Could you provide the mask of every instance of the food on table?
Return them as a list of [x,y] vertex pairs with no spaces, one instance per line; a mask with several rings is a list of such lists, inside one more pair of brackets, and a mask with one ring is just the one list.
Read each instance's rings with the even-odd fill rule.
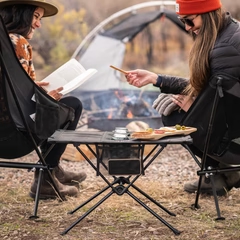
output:
[[176,124],[175,127],[176,130],[185,130],[187,128],[183,125]]
[[181,125],[177,124],[175,126],[176,130],[181,130]]
[[152,133],[153,132],[153,128],[147,128],[146,131]]
[[131,137],[136,138],[141,138],[142,137],[151,135],[152,133],[147,131],[144,131],[140,132],[135,132],[131,134]]
[[165,131],[166,132],[176,132],[176,128],[174,127],[161,127],[160,129]]
[[154,134],[164,134],[166,131],[162,129],[154,129]]
[[167,126],[159,128],[159,129],[146,128],[145,131],[140,132],[134,132],[131,134],[131,138],[135,139],[148,140],[158,140],[164,137],[168,136],[181,135],[185,135],[190,134],[193,132],[197,131],[197,129],[192,127],[188,127],[178,124],[176,125],[167,127]]

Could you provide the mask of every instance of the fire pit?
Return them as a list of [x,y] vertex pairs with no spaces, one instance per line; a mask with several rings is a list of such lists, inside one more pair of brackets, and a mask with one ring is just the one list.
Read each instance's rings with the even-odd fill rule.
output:
[[83,108],[87,111],[88,115],[87,123],[89,128],[93,128],[105,131],[113,130],[117,127],[124,127],[131,122],[136,121],[141,121],[147,123],[150,127],[155,128],[160,128],[162,125],[161,117],[157,111],[152,108],[152,104],[154,100],[159,96],[159,92],[152,91],[148,91],[142,92],[138,90],[135,91],[131,90],[117,90],[112,89],[104,91],[95,92],[97,91],[89,92],[90,91],[79,92],[78,95],[83,104]]

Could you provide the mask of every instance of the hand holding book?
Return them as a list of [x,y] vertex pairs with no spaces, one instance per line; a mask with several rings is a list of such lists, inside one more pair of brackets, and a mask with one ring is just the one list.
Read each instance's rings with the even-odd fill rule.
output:
[[42,82],[36,82],[36,84],[40,87],[50,96],[56,100],[60,100],[62,98],[63,94],[61,93],[60,93],[63,89],[63,87],[60,87],[55,90],[52,90],[48,92],[45,87],[46,86],[50,85],[49,84],[49,82],[45,82],[41,81]]
[[63,95],[64,95],[72,91],[81,85],[97,72],[97,70],[95,69],[90,69],[86,70],[76,59],[70,59],[70,60],[61,66],[56,70],[40,82],[42,88],[48,92],[48,93],[53,90],[58,90],[61,86],[63,89],[59,92]]

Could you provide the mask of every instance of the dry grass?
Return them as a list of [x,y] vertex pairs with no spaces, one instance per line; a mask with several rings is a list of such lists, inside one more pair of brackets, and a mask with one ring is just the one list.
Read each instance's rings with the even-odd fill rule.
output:
[[59,234],[89,208],[85,207],[72,215],[67,214],[68,211],[72,210],[98,190],[102,188],[103,184],[99,182],[89,187],[83,186],[81,194],[78,198],[69,198],[68,201],[60,203],[57,200],[41,201],[39,207],[39,214],[40,218],[36,220],[29,220],[28,217],[33,213],[33,202],[28,196],[28,189],[20,184],[15,182],[8,186],[0,181],[1,186],[0,199],[0,235],[1,239],[10,239],[34,240],[49,239],[96,240],[139,239],[143,240],[158,239],[166,240],[173,239],[191,240],[196,239],[211,239],[232,240],[240,239],[239,221],[240,209],[240,191],[235,189],[231,191],[227,197],[220,197],[220,204],[222,215],[227,219],[224,221],[215,221],[216,213],[214,205],[213,198],[208,196],[201,196],[200,203],[202,209],[193,210],[189,207],[194,202],[195,194],[188,194],[182,191],[182,185],[176,183],[176,186],[170,187],[160,181],[146,181],[141,177],[137,185],[144,189],[164,206],[177,215],[176,217],[169,215],[155,206],[147,200],[140,196],[140,198],[156,211],[163,218],[176,228],[182,232],[179,236],[175,236],[168,228],[144,209],[138,205],[138,203],[128,196],[121,196],[113,195],[63,237]]
[[[190,208],[195,199],[195,194],[188,194],[183,191],[183,182],[193,179],[196,174],[196,165],[185,150],[180,146],[168,146],[161,154],[161,158],[154,162],[146,171],[146,175],[139,178],[136,185],[145,191],[177,216],[175,217],[168,214],[130,188],[131,191],[150,207],[154,209],[160,216],[181,232],[180,236],[175,236],[171,230],[142,207],[128,195],[118,196],[114,194],[78,224],[64,236],[59,235],[83,214],[101,197],[96,198],[93,203],[83,207],[72,215],[67,214],[106,185],[99,176],[97,179],[94,172],[85,161],[68,162],[64,161],[61,164],[70,170],[78,170],[87,171],[88,177],[82,184],[79,198],[70,198],[64,202],[59,202],[55,200],[41,201],[38,212],[39,218],[31,221],[29,217],[33,212],[33,202],[28,196],[28,192],[33,176],[25,170],[7,169],[0,169],[0,239],[43,240],[47,239],[88,240],[118,240],[122,239],[159,240],[179,239],[183,240],[208,239],[235,240],[240,238],[239,222],[240,208],[240,191],[236,189],[231,190],[228,196],[219,198],[222,215],[226,217],[226,221],[215,221],[216,213],[213,198],[208,196],[201,196],[200,201],[201,209],[194,210]],[[35,155],[30,155],[28,159],[35,160]]]

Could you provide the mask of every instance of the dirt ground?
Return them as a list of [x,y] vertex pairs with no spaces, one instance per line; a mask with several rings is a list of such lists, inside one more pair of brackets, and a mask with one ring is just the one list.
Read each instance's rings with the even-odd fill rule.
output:
[[193,178],[196,174],[197,165],[184,153],[180,152],[180,148],[174,148],[167,151],[162,159],[156,159],[147,172],[136,181],[136,185],[145,191],[166,208],[177,216],[171,216],[131,188],[129,190],[137,196],[165,220],[182,234],[176,235],[165,225],[142,207],[132,198],[128,195],[119,196],[114,194],[86,217],[64,236],[60,234],[102,197],[100,197],[72,214],[67,214],[105,186],[104,182],[98,177],[87,163],[83,161],[77,162],[71,162],[63,161],[63,166],[75,170],[80,168],[87,172],[88,177],[81,185],[79,197],[75,198],[70,198],[66,201],[50,200],[40,201],[38,212],[39,219],[34,220],[28,218],[33,212],[33,201],[27,194],[34,174],[25,170],[7,169],[0,169],[0,238],[10,240],[16,239],[27,240],[59,239],[74,240],[118,240],[122,239],[157,240],[182,239],[180,240],[208,239],[235,240],[240,239],[240,189],[232,189],[227,196],[219,198],[221,214],[227,219],[223,221],[216,221],[216,211],[213,197],[201,195],[199,201],[201,208],[196,210],[190,209],[195,200],[195,194],[189,194],[183,191],[184,182]]

